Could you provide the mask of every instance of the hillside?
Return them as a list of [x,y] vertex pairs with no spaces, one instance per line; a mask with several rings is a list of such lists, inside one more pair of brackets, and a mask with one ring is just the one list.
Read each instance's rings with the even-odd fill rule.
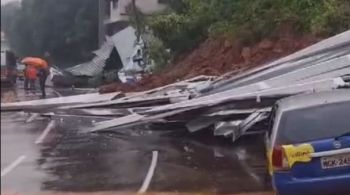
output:
[[243,47],[221,38],[217,39],[209,38],[192,51],[185,55],[185,54],[178,57],[173,64],[167,66],[166,68],[155,74],[146,76],[134,86],[120,83],[114,83],[100,87],[100,92],[125,91],[141,91],[157,87],[175,82],[178,80],[182,80],[200,75],[218,76],[231,71],[236,71],[238,72],[252,68],[282,57],[306,47],[322,39],[309,35],[307,36],[284,36],[277,39],[265,39],[254,45]]
[[301,49],[322,39],[342,32],[350,28],[350,1],[344,0],[260,0],[175,0],[172,8],[164,13],[146,18],[141,28],[143,33],[149,29],[154,38],[150,43],[150,57],[156,64],[156,73],[145,77],[135,86],[127,86],[123,84],[116,83],[101,87],[101,92],[118,90],[125,91],[137,91],[152,88],[199,75],[220,75],[228,72],[248,69],[287,55]]

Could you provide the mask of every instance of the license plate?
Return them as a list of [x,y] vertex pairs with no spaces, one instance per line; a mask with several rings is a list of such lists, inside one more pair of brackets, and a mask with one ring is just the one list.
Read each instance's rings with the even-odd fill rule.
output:
[[350,154],[347,154],[343,155],[338,155],[330,157],[322,157],[321,160],[321,164],[323,169],[328,169],[341,167],[345,167],[350,166]]

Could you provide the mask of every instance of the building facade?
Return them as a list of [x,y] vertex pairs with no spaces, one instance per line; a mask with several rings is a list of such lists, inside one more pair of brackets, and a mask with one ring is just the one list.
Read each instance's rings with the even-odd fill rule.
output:
[[[111,36],[125,28],[129,25],[130,16],[130,12],[133,8],[133,0],[100,0],[99,11],[100,13],[99,18],[100,20],[99,31],[101,41],[100,44],[101,46],[105,35]],[[167,6],[167,0],[134,0],[136,8],[145,15],[149,15],[158,12],[163,11]]]
[[9,48],[7,40],[6,40],[4,32],[1,32],[1,51],[5,51],[10,49]]
[[[106,2],[106,13],[104,21],[105,24],[112,23],[120,21],[128,21],[129,19],[128,9],[132,9],[132,0],[105,0]],[[135,4],[138,10],[142,12],[143,14],[147,15],[155,13],[164,10],[166,7],[166,1],[158,0],[135,0]]]
[[142,37],[137,37],[137,29],[135,29],[129,24],[130,17],[135,17],[132,15],[134,7],[133,1],[137,9],[144,15],[149,15],[162,11],[167,8],[166,0],[99,0],[99,49],[93,52],[95,57],[90,61],[82,63],[70,68],[66,69],[66,71],[79,80],[80,85],[84,85],[90,82],[95,84],[101,82],[120,78],[119,72],[134,74],[144,71],[146,66],[145,59],[147,59],[144,54],[145,43],[143,41]]

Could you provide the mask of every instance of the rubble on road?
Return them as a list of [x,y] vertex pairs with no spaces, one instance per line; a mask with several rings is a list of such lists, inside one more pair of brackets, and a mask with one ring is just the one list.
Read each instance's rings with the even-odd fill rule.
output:
[[350,30],[311,46],[284,58],[246,72],[237,74],[229,73],[220,77],[200,76],[147,91],[128,94],[117,93],[101,94],[90,94],[17,103],[1,104],[1,110],[29,110],[35,107],[50,108],[50,113],[41,113],[46,116],[59,115],[76,115],[89,117],[94,116],[112,118],[94,124],[89,128],[84,127],[84,132],[94,132],[108,130],[116,131],[130,127],[158,123],[176,122],[181,123],[191,132],[208,129],[212,131],[214,136],[231,137],[233,141],[246,134],[259,124],[263,124],[268,117],[272,107],[279,99],[297,94],[331,90],[344,87],[349,87],[350,63]]
[[[315,91],[331,90],[349,85],[345,80],[345,76],[350,74],[350,30],[341,34],[323,41],[296,53],[261,67],[232,77],[228,79],[220,77],[212,82],[212,84],[197,91],[199,95],[193,98],[176,103],[157,106],[139,113],[126,116],[95,124],[89,131],[98,131],[112,128],[115,130],[122,128],[149,123],[155,120],[163,119],[168,120],[183,120],[190,132],[195,132],[213,126],[218,127],[226,121],[236,121],[233,125],[232,129],[238,129],[237,132],[223,132],[224,135],[232,134],[234,140],[244,133],[257,122],[267,118],[268,112],[254,112],[250,109],[258,110],[264,107],[271,107],[278,99],[296,94]],[[219,111],[223,113],[226,111],[227,115],[221,116],[212,114]],[[245,127],[237,127],[241,125],[237,121],[247,123]],[[214,128],[214,135],[220,130]],[[256,118],[256,121],[249,121],[250,118]],[[229,113],[233,108],[235,108],[235,112]],[[242,109],[241,113],[238,109]]]
[[95,93],[79,95],[63,97],[52,98],[36,100],[19,102],[7,103],[1,103],[1,111],[12,111],[36,109],[46,109],[59,106],[75,104],[88,103],[96,103],[111,100],[122,93],[118,92],[113,92],[115,93],[103,94]]
[[147,91],[130,94],[126,94],[125,97],[99,103],[83,104],[68,106],[61,107],[61,109],[94,108],[104,108],[108,107],[123,108],[148,107],[154,105],[161,105],[180,102],[186,100],[190,99],[192,97],[198,96],[197,87],[204,85],[216,77],[206,76],[202,75],[194,78],[182,81]]

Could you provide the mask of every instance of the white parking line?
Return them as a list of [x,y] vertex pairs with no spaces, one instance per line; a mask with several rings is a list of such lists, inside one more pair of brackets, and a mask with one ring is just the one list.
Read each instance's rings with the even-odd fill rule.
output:
[[57,92],[59,91],[53,90],[53,94],[54,92],[58,97],[62,97],[61,93]]
[[44,130],[42,134],[36,139],[35,144],[39,144],[42,143],[45,138],[49,132],[55,125],[55,121],[53,120],[52,119]]
[[5,176],[6,175],[19,165],[21,162],[27,158],[25,155],[23,155],[19,157],[12,163],[7,167],[5,169],[1,170],[1,177]]
[[158,151],[153,151],[152,154],[152,159],[151,164],[145,179],[141,187],[138,192],[139,194],[141,193],[145,193],[147,190],[149,186],[151,181],[154,174],[157,163],[158,157]]
[[30,117],[24,122],[28,123],[31,122],[36,119],[39,115],[38,113],[31,113]]

